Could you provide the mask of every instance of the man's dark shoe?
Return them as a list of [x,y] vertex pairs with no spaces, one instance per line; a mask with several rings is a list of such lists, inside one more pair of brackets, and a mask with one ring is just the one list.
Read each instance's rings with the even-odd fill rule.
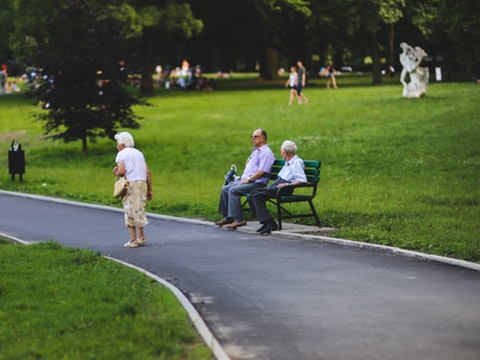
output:
[[261,227],[256,230],[256,232],[260,233],[266,228],[267,224],[268,223],[263,223]]
[[278,227],[275,221],[272,221],[265,224],[265,230],[264,228],[261,232],[260,230],[260,235],[270,235],[271,233],[271,231],[275,231],[279,228]]

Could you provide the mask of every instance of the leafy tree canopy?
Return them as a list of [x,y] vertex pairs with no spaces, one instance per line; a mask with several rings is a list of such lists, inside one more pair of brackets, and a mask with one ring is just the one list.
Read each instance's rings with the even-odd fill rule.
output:
[[17,10],[16,20],[19,25],[14,32],[14,52],[27,64],[32,64],[39,68],[44,77],[42,85],[38,90],[38,95],[46,111],[38,117],[45,122],[45,132],[52,137],[62,139],[66,142],[81,140],[84,154],[87,154],[87,138],[92,140],[99,136],[112,136],[119,127],[133,128],[138,127],[137,119],[130,106],[141,102],[129,94],[123,86],[126,76],[122,62],[125,56],[127,39],[140,35],[142,28],[140,17],[132,7],[123,1],[99,0],[92,1],[74,0],[20,0],[16,2]]
[[462,65],[466,69],[480,72],[480,2],[476,0],[424,0],[413,5],[413,12],[412,21],[420,30],[430,44],[444,56],[451,61],[454,61]]

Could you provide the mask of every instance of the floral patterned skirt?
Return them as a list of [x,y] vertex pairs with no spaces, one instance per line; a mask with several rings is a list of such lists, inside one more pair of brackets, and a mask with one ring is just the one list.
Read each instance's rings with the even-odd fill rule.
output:
[[122,199],[123,206],[125,213],[125,223],[127,227],[143,227],[149,223],[145,213],[145,208],[147,197],[146,198],[147,190],[147,185],[146,181],[129,181],[129,187],[126,194]]

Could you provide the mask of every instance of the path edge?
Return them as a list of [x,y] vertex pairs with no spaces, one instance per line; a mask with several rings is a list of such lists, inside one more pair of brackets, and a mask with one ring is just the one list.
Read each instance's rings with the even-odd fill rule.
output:
[[[325,236],[308,234],[295,233],[284,230],[272,232],[276,235],[285,238],[298,238],[312,241],[318,241],[340,245],[379,251],[390,252],[394,254],[429,261],[433,261],[464,268],[476,271],[480,271],[480,264],[475,263],[464,260],[435,255],[383,245],[374,244],[339,238],[334,238]],[[40,200],[89,208],[98,209],[123,213],[123,209],[109,206],[85,203],[45,196],[0,190],[0,194]],[[173,221],[208,226],[215,226],[212,222],[202,220],[183,218],[151,213],[147,213],[148,217],[169,221]]]

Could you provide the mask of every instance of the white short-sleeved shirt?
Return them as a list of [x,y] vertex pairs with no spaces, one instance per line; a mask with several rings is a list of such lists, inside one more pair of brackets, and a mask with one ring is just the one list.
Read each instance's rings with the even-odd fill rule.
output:
[[289,87],[293,88],[294,87],[297,85],[298,79],[298,75],[295,71],[295,73],[291,73],[289,76]]
[[117,164],[120,162],[124,162],[126,171],[126,177],[127,181],[141,181],[139,180],[147,181],[147,172],[145,159],[143,153],[136,149],[131,147],[127,147],[122,150],[118,152],[115,160]]

